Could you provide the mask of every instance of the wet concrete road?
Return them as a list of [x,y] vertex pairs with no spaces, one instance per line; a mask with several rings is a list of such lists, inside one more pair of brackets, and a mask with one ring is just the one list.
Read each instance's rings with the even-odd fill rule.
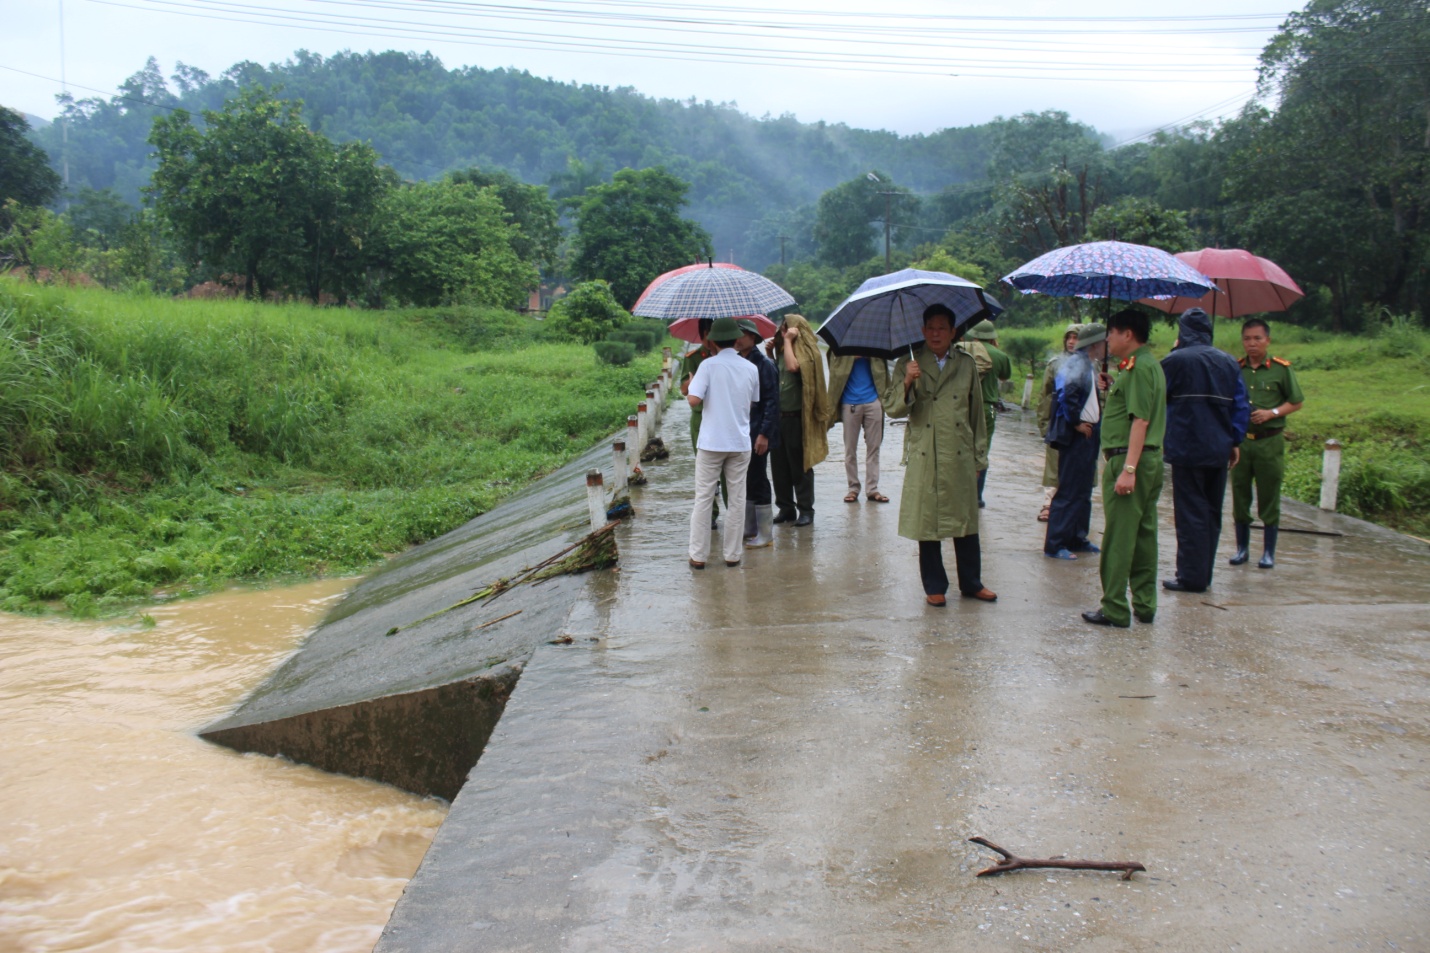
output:
[[[743,567],[692,572],[684,563],[692,478],[684,409],[676,404],[664,426],[673,454],[636,498],[640,517],[621,532],[622,571],[591,576],[589,595],[566,623],[572,645],[541,647],[529,664],[491,741],[390,921],[378,951],[795,950],[1430,950],[1430,562],[1424,546],[1348,519],[1319,518],[1343,539],[1283,534],[1275,571],[1220,566],[1209,595],[1164,594],[1155,624],[1123,630],[1087,626],[1077,615],[1097,602],[1097,561],[1057,562],[1041,556],[1040,444],[1016,415],[1000,417],[982,534],[985,582],[1001,595],[995,606],[954,599],[945,611],[923,605],[913,544],[896,537],[902,427],[889,427],[883,454],[888,505],[845,505],[839,434],[818,474],[816,525],[778,529],[775,548],[748,553]],[[1126,883],[1107,873],[1033,871],[976,880],[993,857],[965,840],[980,834],[1022,855],[1142,861],[1149,870]],[[1162,566],[1171,568],[1170,487],[1163,498]],[[1296,507],[1286,525],[1312,526],[1313,511]]]

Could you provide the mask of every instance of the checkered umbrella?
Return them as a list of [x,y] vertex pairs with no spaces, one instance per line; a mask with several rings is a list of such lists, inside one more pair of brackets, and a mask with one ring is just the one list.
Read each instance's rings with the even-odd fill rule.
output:
[[955,314],[955,329],[995,316],[1003,310],[983,293],[981,286],[951,274],[909,268],[867,280],[837,307],[817,333],[838,353],[887,358],[894,358],[905,354],[911,346],[924,342],[922,312],[934,303],[947,305]]
[[710,266],[671,277],[655,287],[633,311],[635,315],[673,321],[683,318],[714,318],[764,314],[794,305],[796,301],[774,282],[754,272]]
[[1056,249],[1028,262],[1001,279],[1025,294],[1038,293],[1054,296],[1073,296],[1091,299],[1101,298],[1134,301],[1144,298],[1197,297],[1215,289],[1215,281],[1171,255],[1153,247],[1114,241],[1102,241],[1082,244]]

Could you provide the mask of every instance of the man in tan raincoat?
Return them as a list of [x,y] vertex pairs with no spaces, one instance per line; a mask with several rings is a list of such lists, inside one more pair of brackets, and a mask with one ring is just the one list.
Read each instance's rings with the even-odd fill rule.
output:
[[992,603],[998,597],[982,584],[976,473],[987,466],[986,426],[977,364],[969,354],[952,347],[958,335],[954,330],[955,316],[946,306],[934,304],[923,313],[925,344],[912,357],[900,357],[894,368],[891,385],[884,397],[885,410],[892,418],[908,418],[905,442],[906,471],[900,506],[899,535],[918,542],[920,572],[929,605],[944,607],[949,583],[943,562],[941,540],[953,538],[960,595]]
[[770,452],[776,512],[773,522],[806,526],[814,521],[814,486],[813,467],[826,458],[828,452],[827,431],[829,409],[824,373],[824,362],[812,329],[803,316],[792,314],[786,316],[771,343],[771,355],[779,373],[780,444]]

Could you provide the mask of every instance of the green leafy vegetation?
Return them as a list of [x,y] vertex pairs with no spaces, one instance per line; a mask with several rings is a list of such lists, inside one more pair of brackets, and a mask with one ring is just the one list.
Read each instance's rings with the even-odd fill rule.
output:
[[55,604],[79,614],[109,612],[160,593],[188,592],[297,575],[353,572],[466,521],[617,428],[658,368],[654,356],[618,368],[593,360],[589,346],[553,340],[540,323],[508,312],[471,307],[373,312],[224,300],[183,302],[94,290],[53,288],[0,280],[0,608],[33,612]]

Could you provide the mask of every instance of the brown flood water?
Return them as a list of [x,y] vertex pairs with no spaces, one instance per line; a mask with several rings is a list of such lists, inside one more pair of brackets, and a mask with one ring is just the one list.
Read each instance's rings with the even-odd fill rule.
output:
[[272,758],[238,754],[200,740],[192,732],[226,711],[276,667],[352,581],[331,580],[284,589],[230,592],[149,610],[158,624],[150,630],[117,623],[62,622],[0,616],[0,951],[254,951],[369,951],[444,816],[445,805],[378,784],[332,775]]

